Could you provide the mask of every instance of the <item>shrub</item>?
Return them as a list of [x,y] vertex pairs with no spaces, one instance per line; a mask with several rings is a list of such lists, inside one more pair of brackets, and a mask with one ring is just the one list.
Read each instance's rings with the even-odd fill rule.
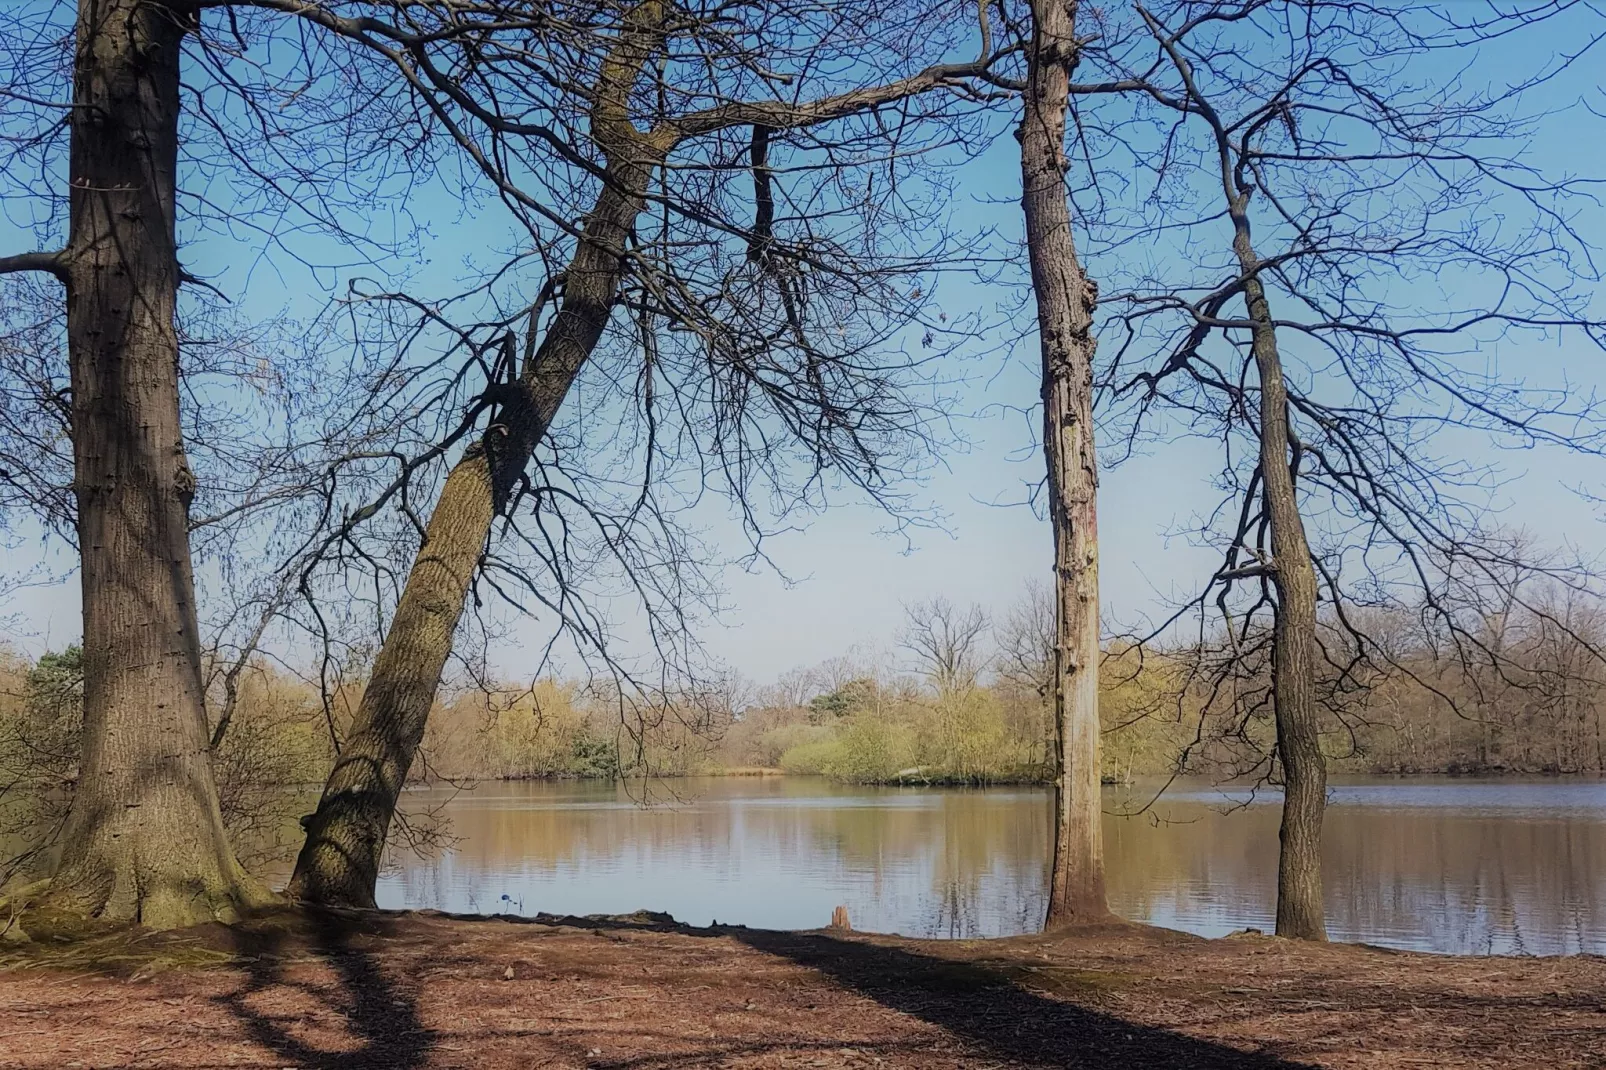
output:
[[905,726],[867,715],[854,716],[832,745],[832,749],[823,765],[823,772],[833,778],[854,783],[885,783],[894,780],[898,773],[915,764],[914,734]]

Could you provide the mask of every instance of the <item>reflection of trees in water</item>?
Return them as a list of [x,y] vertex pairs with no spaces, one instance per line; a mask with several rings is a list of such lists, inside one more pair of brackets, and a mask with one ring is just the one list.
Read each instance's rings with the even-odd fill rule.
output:
[[[1589,945],[1570,942],[1581,908],[1591,917],[1606,920],[1600,895],[1590,878],[1606,848],[1606,825],[1572,819],[1532,820],[1513,815],[1502,818],[1464,817],[1405,811],[1387,815],[1347,815],[1337,853],[1356,875],[1357,894],[1344,927],[1351,933],[1370,932],[1388,924],[1405,939],[1422,939],[1435,928],[1434,945],[1462,951],[1549,954],[1586,949]],[[1379,895],[1382,889],[1396,889],[1386,901]]]
[[[1033,791],[922,791],[832,788],[812,781],[761,781],[694,784],[681,806],[640,810],[622,789],[594,784],[491,784],[461,798],[451,807],[456,848],[430,861],[404,860],[399,880],[409,903],[465,908],[452,889],[472,891],[482,909],[496,910],[499,896],[533,880],[605,881],[620,870],[702,875],[733,883],[758,872],[840,889],[856,927],[963,937],[1033,931],[1040,922],[1046,884],[1048,809],[1046,794]],[[1430,807],[1392,808],[1341,805],[1330,810],[1325,847],[1328,908],[1334,938],[1482,953],[1551,953],[1606,949],[1606,892],[1589,879],[1606,863],[1606,822],[1528,812],[1479,817]],[[1161,803],[1159,824],[1144,817],[1107,819],[1106,845],[1112,906],[1128,917],[1217,933],[1269,922],[1275,889],[1277,808],[1264,805],[1225,815],[1202,803]],[[825,916],[798,919],[798,925],[824,924]]]
[[746,867],[768,867],[815,882],[838,880],[859,896],[850,913],[859,927],[897,928],[912,934],[968,936],[1005,934],[1036,928],[1042,908],[1047,818],[1045,795],[1035,791],[995,792],[811,788],[837,797],[808,797],[789,803],[799,784],[714,781],[676,806],[635,808],[622,790],[591,784],[488,784],[454,802],[451,811],[454,850],[426,860],[392,856],[400,871],[395,881],[408,904],[448,904],[455,885],[461,910],[472,893],[482,908],[493,909],[502,884],[528,877],[597,880],[624,867],[686,871],[690,867],[735,881]]
[[[1324,848],[1329,921],[1334,938],[1470,953],[1563,953],[1606,948],[1606,893],[1590,879],[1606,859],[1606,823],[1576,818],[1543,818],[1528,814],[1468,816],[1428,807],[1390,809],[1340,805],[1329,812]],[[1193,920],[1208,931],[1224,931],[1268,917],[1275,893],[1276,808],[1258,807],[1223,817],[1204,806],[1172,805],[1160,809],[1181,821],[1157,826],[1124,820],[1106,826],[1112,906],[1132,918]]]

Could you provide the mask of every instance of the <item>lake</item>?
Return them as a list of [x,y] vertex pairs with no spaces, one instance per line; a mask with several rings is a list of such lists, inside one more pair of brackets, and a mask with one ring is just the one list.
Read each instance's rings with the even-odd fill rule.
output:
[[[640,786],[580,781],[489,783],[458,793],[437,789],[408,792],[403,805],[415,815],[435,808],[450,818],[451,846],[425,857],[395,850],[377,891],[380,906],[486,913],[625,913],[645,907],[699,926],[714,921],[778,928],[823,927],[837,904],[847,906],[854,928],[925,937],[984,937],[1034,932],[1045,910],[1050,795],[1041,788],[939,789],[852,787],[810,778],[732,778],[659,782],[649,807],[639,801]],[[1420,779],[1345,781],[1332,788],[1325,835],[1326,902],[1330,937],[1400,948],[1463,954],[1606,953],[1606,839],[1606,784],[1597,781]],[[1253,796],[1192,784],[1174,788],[1140,816],[1105,816],[1109,904],[1122,917],[1211,936],[1273,925],[1279,799],[1274,792]],[[1148,801],[1139,788],[1106,790],[1107,811],[1129,811]]]

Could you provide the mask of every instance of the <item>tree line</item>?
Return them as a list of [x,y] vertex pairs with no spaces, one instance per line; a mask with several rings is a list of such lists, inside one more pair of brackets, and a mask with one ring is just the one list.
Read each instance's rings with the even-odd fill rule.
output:
[[[1351,0],[1188,0],[1094,9],[1069,0],[810,5],[527,0],[38,0],[4,15],[5,191],[39,244],[0,259],[5,285],[0,502],[75,551],[83,605],[77,774],[47,875],[11,894],[37,918],[169,926],[234,917],[272,902],[231,846],[222,785],[250,667],[293,647],[311,660],[330,764],[285,895],[300,902],[371,907],[379,864],[449,674],[481,675],[498,608],[536,616],[595,673],[586,690],[617,724],[702,728],[723,700],[695,642],[699,616],[717,606],[716,558],[688,520],[707,495],[731,502],[752,560],[765,560],[768,536],[851,494],[916,522],[911,482],[948,448],[950,362],[996,345],[997,324],[947,313],[934,295],[945,277],[1013,283],[1023,301],[1001,333],[1037,340],[1043,509],[1055,539],[1037,660],[1057,806],[1048,925],[1103,917],[1100,675],[1135,652],[1205,711],[1188,753],[1227,754],[1283,788],[1278,933],[1323,938],[1319,844],[1331,720],[1356,733],[1381,714],[1363,702],[1403,677],[1462,718],[1488,707],[1586,711],[1585,692],[1521,661],[1546,643],[1567,648],[1569,681],[1588,678],[1598,646],[1571,607],[1595,592],[1587,562],[1528,555],[1482,518],[1496,476],[1441,452],[1449,435],[1593,454],[1603,439],[1591,397],[1495,376],[1481,351],[1604,340],[1590,307],[1591,239],[1576,220],[1588,181],[1546,172],[1527,151],[1545,96],[1593,47],[1589,5],[1540,0],[1475,12],[1429,3],[1382,7]],[[1175,616],[1111,653],[1099,623],[1097,491],[1101,472],[1156,438],[1219,444],[1221,506],[1198,525],[1222,563]],[[965,779],[997,759],[976,666],[953,656],[969,622],[953,612],[911,622],[910,642],[930,664],[940,762]],[[317,315],[255,317],[186,258],[222,244],[343,287]],[[1019,245],[991,252],[950,197],[987,147],[1014,136],[1020,175]],[[432,215],[444,206],[509,236],[505,247],[472,250],[449,280],[428,269]],[[831,762],[871,751],[902,760],[893,721],[846,715]],[[1465,73],[1517,40],[1560,48],[1516,83]],[[628,598],[651,656],[627,655],[609,606]],[[1491,629],[1476,612],[1485,589],[1521,572],[1501,622]],[[1510,733],[1490,733],[1483,761],[1516,750]]]
[[[999,619],[938,596],[906,607],[906,627],[881,649],[857,649],[759,686],[729,677],[714,691],[653,709],[654,718],[621,721],[615,696],[579,680],[500,681],[444,688],[431,709],[414,780],[463,787],[482,781],[568,779],[645,780],[694,776],[813,775],[866,785],[1049,784],[1054,779],[1054,731],[1050,693],[1054,620],[1048,591],[1035,586]],[[1386,636],[1399,665],[1338,696],[1332,675],[1317,682],[1335,701],[1322,703],[1318,731],[1323,754],[1334,770],[1351,774],[1551,775],[1606,774],[1606,672],[1590,650],[1606,640],[1606,612],[1599,603],[1562,605],[1536,594],[1546,613],[1512,608],[1512,598],[1491,592],[1475,624],[1507,653],[1500,670],[1468,665],[1409,613],[1371,621],[1371,633]],[[1105,643],[1100,660],[1100,770],[1102,782],[1130,789],[1125,802],[1104,805],[1129,814],[1176,777],[1201,778],[1227,786],[1264,779],[1276,752],[1276,728],[1268,709],[1269,665],[1246,666],[1231,702],[1207,686],[1211,663],[1229,655],[1219,633],[1206,645]],[[332,767],[364,685],[354,680],[336,698],[336,732],[328,732],[316,685],[260,659],[238,677],[230,731],[213,754],[223,824],[248,870],[285,862],[298,844],[299,818]],[[0,673],[0,834],[11,874],[35,869],[54,847],[80,774],[84,667],[78,646],[35,660],[12,657]],[[449,829],[421,819],[400,849],[432,849]]]

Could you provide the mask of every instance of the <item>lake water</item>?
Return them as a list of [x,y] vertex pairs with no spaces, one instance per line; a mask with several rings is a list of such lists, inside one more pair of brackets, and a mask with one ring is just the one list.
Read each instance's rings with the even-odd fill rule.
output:
[[[1046,790],[1029,788],[974,790],[848,787],[807,777],[677,780],[656,785],[654,805],[641,806],[638,787],[582,782],[489,783],[455,794],[434,790],[407,793],[405,805],[412,812],[444,807],[455,843],[427,858],[396,851],[377,891],[381,906],[485,913],[625,913],[646,907],[698,925],[715,921],[779,928],[822,927],[841,903],[857,929],[931,937],[999,936],[1035,931],[1044,913],[1050,808]],[[1469,955],[1606,953],[1606,783],[1393,779],[1339,784],[1331,792],[1325,839],[1326,904],[1332,939]],[[1195,785],[1173,789],[1141,817],[1106,816],[1105,833],[1110,905],[1126,918],[1216,937],[1244,927],[1272,929],[1279,808],[1275,793],[1252,798]],[[1129,809],[1142,798],[1134,792],[1106,789],[1106,810]]]

